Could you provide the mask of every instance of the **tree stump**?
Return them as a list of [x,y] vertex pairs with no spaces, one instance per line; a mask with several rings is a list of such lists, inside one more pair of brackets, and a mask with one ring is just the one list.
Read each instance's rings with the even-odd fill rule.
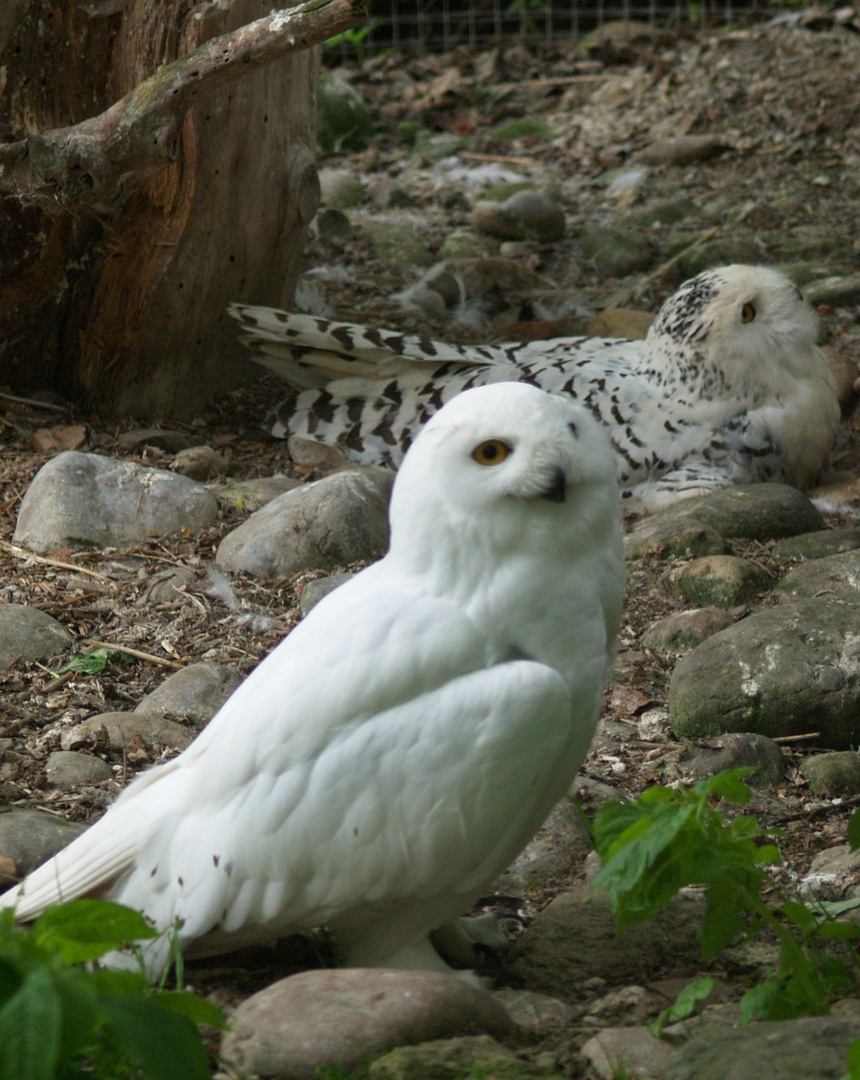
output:
[[19,391],[46,385],[111,415],[188,418],[213,396],[249,378],[254,367],[244,358],[225,307],[233,299],[284,307],[291,304],[301,246],[319,198],[314,160],[317,50],[305,47],[360,21],[359,0],[312,0],[300,6],[323,16],[309,34],[284,33],[285,13],[272,13],[272,0],[221,0],[190,5],[188,0],[4,0],[0,17],[0,143],[0,275],[0,378]]

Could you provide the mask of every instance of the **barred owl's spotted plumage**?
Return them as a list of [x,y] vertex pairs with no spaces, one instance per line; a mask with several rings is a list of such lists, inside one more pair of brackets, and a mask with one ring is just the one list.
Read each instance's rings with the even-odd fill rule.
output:
[[639,497],[653,506],[740,482],[781,481],[805,488],[816,479],[840,421],[835,384],[826,358],[816,346],[817,319],[800,292],[783,274],[769,268],[734,265],[705,272],[684,283],[664,304],[644,341],[567,338],[494,346],[453,346],[417,337],[238,304],[231,307],[259,361],[303,391],[278,409],[270,430],[279,437],[295,434],[335,445],[359,462],[396,465],[424,422],[450,398],[468,387],[494,382],[522,381],[581,400],[608,427],[616,456],[622,495]]

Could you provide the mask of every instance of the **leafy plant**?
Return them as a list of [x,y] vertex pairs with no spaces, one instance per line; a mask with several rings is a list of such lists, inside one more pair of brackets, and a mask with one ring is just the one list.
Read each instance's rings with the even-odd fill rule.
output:
[[141,1080],[208,1080],[211,1073],[209,1058],[195,1025],[202,1023],[225,1026],[219,1009],[188,992],[151,988],[143,972],[105,970],[91,964],[110,951],[158,935],[138,913],[108,901],[80,899],[50,908],[26,930],[15,926],[13,909],[0,911],[0,1080]]
[[[771,833],[761,829],[755,816],[739,815],[729,821],[710,801],[715,798],[746,806],[752,794],[742,778],[752,770],[740,769],[721,773],[690,788],[652,787],[631,804],[610,803],[600,809],[594,823],[595,843],[605,863],[595,883],[607,891],[620,930],[646,919],[667,905],[681,888],[694,884],[707,888],[707,902],[699,937],[705,959],[710,959],[739,937],[751,938],[767,928],[777,937],[780,949],[777,973],[747,991],[740,1001],[743,1018],[782,1019],[799,1015],[826,1013],[833,997],[857,990],[860,967],[851,940],[860,937],[860,927],[833,918],[849,905],[806,904],[781,895],[771,904],[762,898],[766,866],[781,861]],[[702,980],[686,989],[688,1000],[676,1002],[662,1019],[679,1019],[684,1009],[692,1011],[698,998],[707,994]],[[853,819],[849,829],[849,842],[860,843],[860,822]],[[842,956],[834,955],[833,942],[842,943]]]
[[119,650],[100,647],[88,653],[73,657],[70,661],[57,671],[51,671],[52,675],[56,676],[65,672],[78,672],[90,674],[101,674],[110,662],[130,662],[127,654]]

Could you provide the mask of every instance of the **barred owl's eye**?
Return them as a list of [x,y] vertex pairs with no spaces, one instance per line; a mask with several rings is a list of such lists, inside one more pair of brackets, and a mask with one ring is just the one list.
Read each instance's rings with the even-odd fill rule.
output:
[[499,464],[505,460],[510,454],[510,447],[502,441],[497,439],[491,439],[480,444],[473,450],[472,455],[473,459],[478,463],[485,466],[491,466]]
[[742,323],[751,323],[755,318],[756,314],[756,310],[753,304],[748,302],[744,304],[741,310],[741,319]]

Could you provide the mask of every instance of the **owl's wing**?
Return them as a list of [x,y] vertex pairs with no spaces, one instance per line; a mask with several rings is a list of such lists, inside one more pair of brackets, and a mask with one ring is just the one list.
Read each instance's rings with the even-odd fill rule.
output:
[[[527,775],[535,786],[570,733],[566,686],[559,676],[537,664],[518,662],[488,668],[487,641],[457,609],[429,598],[394,599],[381,572],[362,575],[323,601],[243,684],[187,752],[138,778],[97,825],[0,900],[5,906],[17,901],[20,918],[31,918],[52,903],[96,892],[144,911],[160,928],[184,918],[183,938],[194,938],[221,924],[230,932],[250,923],[316,925],[364,890],[382,898],[390,888],[432,888],[436,880],[460,880],[473,860],[494,859],[492,837],[501,813],[527,818],[533,807],[511,809],[502,789]],[[448,846],[471,826],[478,830],[466,857],[445,855]],[[525,737],[533,721],[541,728],[533,740]],[[499,797],[495,818],[486,808]]]

